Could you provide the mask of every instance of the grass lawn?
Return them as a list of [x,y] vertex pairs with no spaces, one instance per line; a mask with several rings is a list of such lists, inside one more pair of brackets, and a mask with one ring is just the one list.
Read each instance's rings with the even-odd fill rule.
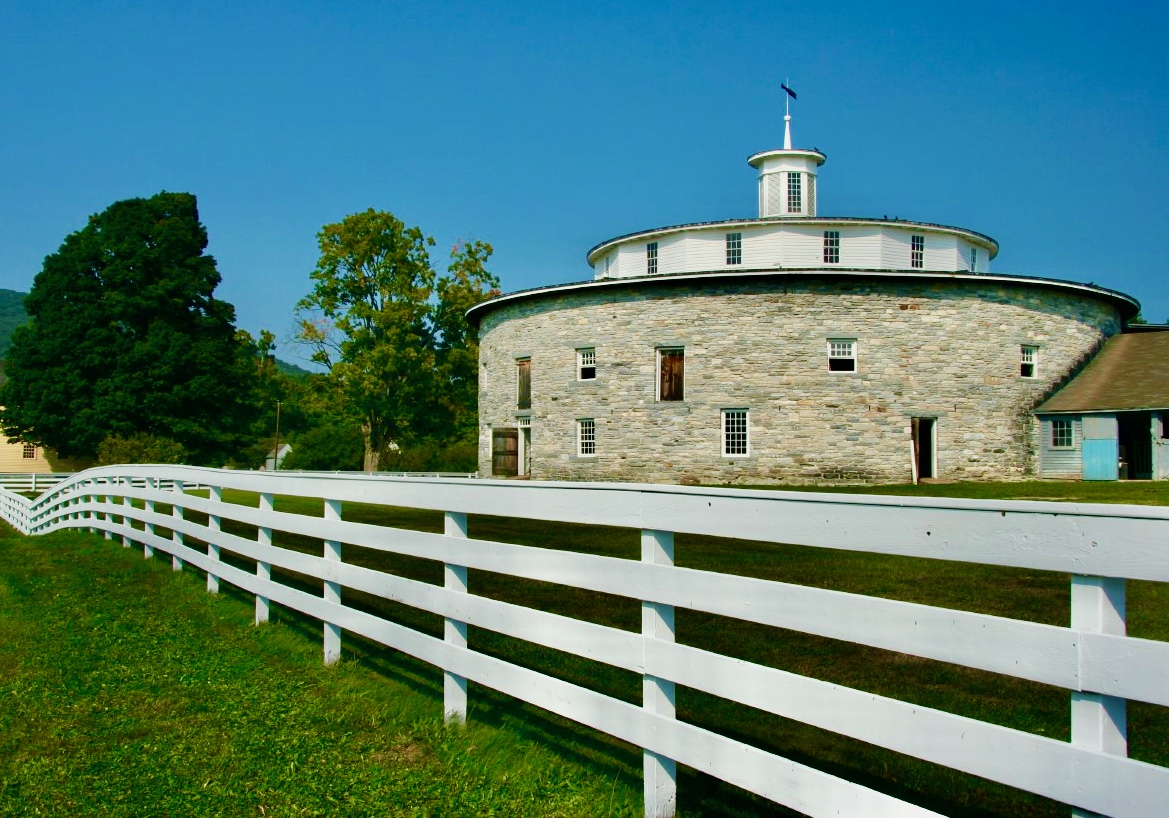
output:
[[140,550],[126,550],[92,535],[72,531],[25,539],[4,526],[0,542],[0,815],[403,815],[634,815],[640,811],[640,782],[582,768],[509,731],[476,722],[463,731],[442,725],[438,673],[401,660],[376,670],[376,656],[323,668],[319,640],[304,633],[299,619],[277,616],[275,624],[251,626],[252,600],[227,594],[207,596],[195,571],[173,576],[167,560],[143,561]]
[[[882,650],[678,610],[678,641],[876,693],[1064,740],[1070,735],[1068,691]],[[1070,618],[1068,575],[686,535],[676,536],[676,562],[680,565],[1062,625]],[[682,688],[678,692],[678,717],[949,815],[1069,815],[1068,807]],[[470,718],[474,729],[501,729],[517,734],[521,741],[579,765],[574,786],[592,800],[587,814],[620,814],[624,808],[639,812],[640,753],[634,748],[472,685]],[[944,484],[830,490],[871,493],[1169,504],[1169,483],[1046,483]],[[640,628],[639,602],[473,570],[469,586],[474,593],[634,631]],[[499,517],[471,516],[470,537],[639,559],[637,531],[591,526],[555,524]],[[641,682],[637,675],[472,628],[471,647],[632,702],[640,702]],[[684,768],[679,781],[679,814],[687,816],[789,815],[786,810]],[[421,711],[435,713],[442,696],[437,672],[347,634],[344,644],[351,674],[367,669],[408,685],[424,702]],[[1169,641],[1169,587],[1155,583],[1131,582],[1128,589],[1129,633],[1136,636]],[[1130,702],[1130,755],[1145,761],[1169,766],[1169,710]],[[319,662],[320,626],[274,606],[278,628],[242,629],[249,651],[266,639],[299,637],[308,666]],[[440,585],[440,563],[345,546],[345,560]],[[400,508],[351,504],[343,508],[343,519],[441,532],[441,514]],[[345,603],[435,635],[441,635],[440,618],[359,593],[344,591]],[[319,516],[320,501],[277,497],[277,510]],[[276,531],[276,545],[319,554],[321,543]],[[320,594],[320,582],[275,570],[278,580]],[[222,606],[226,600],[205,601],[193,582],[163,583],[189,589],[194,604]],[[256,506],[257,496],[227,491],[228,501]],[[318,668],[303,671],[306,677],[332,679],[339,673]],[[254,538],[255,530],[225,522],[225,528]],[[608,781],[613,789],[598,796],[593,780]],[[442,748],[458,741],[436,727]],[[433,814],[468,814],[466,810],[435,807]],[[97,551],[121,549],[107,543],[90,546]],[[237,613],[240,628],[251,609]],[[438,749],[429,757],[446,759]]]

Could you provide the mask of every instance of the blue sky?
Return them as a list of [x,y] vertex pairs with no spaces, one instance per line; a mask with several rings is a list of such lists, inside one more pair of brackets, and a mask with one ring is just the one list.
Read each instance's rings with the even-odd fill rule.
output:
[[[1165,240],[1169,235],[1169,11],[1160,3],[738,3],[620,3],[12,2],[0,8],[0,287],[24,290],[65,236],[114,201],[169,190],[196,193],[223,281],[218,294],[235,305],[240,327],[290,336],[294,303],[309,290],[319,227],[370,207],[389,211],[437,238],[432,260],[442,270],[455,240],[482,239],[495,245],[494,268],[506,291],[590,278],[584,252],[599,241],[627,232],[670,224],[756,215],[756,179],[746,156],[782,145],[783,78],[800,93],[793,111],[795,147],[817,147],[827,154],[818,194],[821,215],[891,216],[967,227],[999,240],[993,271],[1095,282],[1136,296],[1150,321],[1169,321]],[[297,361],[298,349],[282,343],[280,356]]]

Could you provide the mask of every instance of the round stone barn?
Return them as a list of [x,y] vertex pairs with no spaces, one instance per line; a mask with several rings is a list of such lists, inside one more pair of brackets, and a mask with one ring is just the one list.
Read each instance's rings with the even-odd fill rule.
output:
[[991,273],[997,242],[972,230],[920,222],[817,215],[817,175],[826,157],[818,151],[791,149],[790,116],[783,149],[754,154],[747,162],[759,171],[759,217],[651,229],[605,241],[588,252],[594,280],[505,294],[468,312],[480,335],[480,474],[548,479],[720,484],[910,482],[916,480],[1010,480],[1036,474],[1038,424],[1032,413],[1140,309],[1136,300],[1119,292],[1072,282]]

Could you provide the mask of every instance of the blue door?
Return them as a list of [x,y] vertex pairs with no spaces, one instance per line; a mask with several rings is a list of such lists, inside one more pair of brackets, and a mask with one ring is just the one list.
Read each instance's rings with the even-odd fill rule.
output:
[[1118,480],[1119,476],[1118,465],[1119,460],[1118,443],[1116,439],[1084,439],[1082,445],[1083,470],[1082,475],[1085,481],[1099,480],[1110,481]]

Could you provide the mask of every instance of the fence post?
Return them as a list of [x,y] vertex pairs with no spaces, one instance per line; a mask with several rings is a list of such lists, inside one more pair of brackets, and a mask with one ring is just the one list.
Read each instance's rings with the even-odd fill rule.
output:
[[[207,552],[209,560],[217,563],[220,559],[220,546],[214,542],[215,534],[209,534],[207,545]],[[207,573],[207,593],[219,593],[219,576],[210,569]],[[208,514],[208,532],[219,532],[221,528],[221,516],[213,514]],[[209,498],[211,502],[217,504],[222,502],[222,487],[209,486]]]
[[[268,621],[270,612],[270,603],[268,598],[257,593],[255,604],[255,624],[260,624]],[[270,493],[261,493],[259,501],[259,509],[263,512],[271,512],[274,508],[274,496]],[[260,545],[272,545],[273,540],[271,527],[260,526],[258,530],[258,541]],[[257,561],[256,568],[256,576],[265,581],[271,579],[271,568],[270,563]]]
[[[148,539],[144,541],[144,558],[149,559],[153,557],[154,550]],[[155,534],[155,527],[153,522],[146,522],[144,527],[147,538]],[[151,499],[145,500],[145,511],[149,514],[153,514],[155,510],[155,502]],[[145,490],[149,491],[156,487],[156,480],[153,478],[145,478],[144,483]]]
[[[1127,740],[1126,699],[1094,693],[1073,691],[1071,695],[1071,743],[1099,752],[1123,756],[1128,754]],[[1124,636],[1126,632],[1126,588],[1124,579],[1073,575],[1071,587],[1071,628],[1078,630]],[[1074,808],[1071,814],[1077,818],[1095,818],[1099,813]]]
[[[122,544],[124,548],[129,548],[132,543],[132,539],[128,534],[124,534],[122,538]],[[132,528],[132,523],[131,518],[124,514],[121,517],[122,524],[127,528]],[[125,506],[133,506],[133,501],[128,495],[122,497],[122,504]],[[123,482],[127,489],[132,489],[133,485],[132,480],[127,479]]]
[[[324,664],[329,665],[337,662],[341,655],[341,627],[326,620],[323,624],[323,644]],[[325,581],[323,589],[324,602],[341,605],[341,583]],[[341,521],[342,501],[325,499],[324,503],[323,518],[328,521]],[[342,547],[340,541],[324,540],[323,556],[325,560],[342,561]]]
[[[184,519],[184,510],[178,502],[172,503],[172,517],[176,520],[180,521]],[[183,562],[177,554],[177,547],[175,553],[172,553],[172,571],[181,571],[183,567]],[[184,543],[183,535],[176,529],[172,529],[172,541],[176,546],[180,546]],[[184,483],[176,479],[172,485],[172,491],[181,495],[184,493]]]
[[[110,528],[114,521],[114,516],[112,512],[108,510],[113,504],[114,498],[112,494],[106,494],[101,496],[103,497],[103,504],[107,510],[103,513],[102,517],[107,524],[103,531],[103,538],[109,540],[114,537]],[[113,490],[109,486],[116,484],[117,478],[106,478],[107,491]]]
[[[467,701],[467,682],[466,678],[444,670],[444,716],[447,721],[462,723],[466,721]],[[447,563],[444,566],[444,587],[449,591],[460,593],[468,593],[468,568],[464,566]],[[448,617],[444,621],[444,639],[447,644],[460,649],[468,649],[468,628],[465,622]],[[444,512],[444,534],[449,537],[466,538],[468,530],[466,513]]]
[[[676,807],[676,761],[643,748],[644,801],[646,818],[674,818]],[[669,642],[675,642],[675,615],[673,606],[651,602],[642,602],[642,635],[644,640],[654,639]],[[676,695],[674,682],[644,673],[643,678],[643,708],[648,712],[672,718],[676,716]],[[644,529],[641,533],[641,560],[645,563],[670,566],[674,564],[674,532]]]

